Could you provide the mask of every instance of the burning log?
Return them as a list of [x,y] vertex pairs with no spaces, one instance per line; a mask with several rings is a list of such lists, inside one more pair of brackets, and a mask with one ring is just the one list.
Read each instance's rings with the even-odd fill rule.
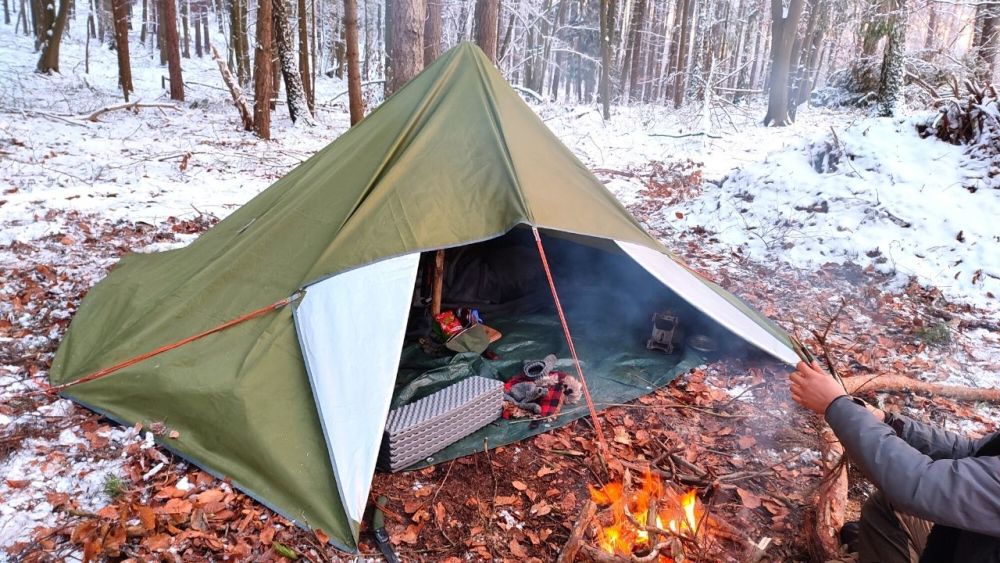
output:
[[590,487],[591,499],[597,506],[606,507],[601,517],[595,519],[597,526],[597,547],[586,545],[579,550],[595,561],[622,561],[645,562],[658,560],[661,554],[666,554],[673,559],[684,555],[686,548],[697,549],[697,538],[704,522],[704,512],[693,488],[681,496],[671,488],[665,486],[649,467],[643,469],[642,484],[638,491],[630,491],[628,485],[628,473],[623,481],[610,483],[600,488]]

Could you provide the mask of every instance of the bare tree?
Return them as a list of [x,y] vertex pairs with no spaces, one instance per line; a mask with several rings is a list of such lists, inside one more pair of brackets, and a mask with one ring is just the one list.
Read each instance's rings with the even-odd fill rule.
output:
[[389,42],[388,58],[392,63],[387,71],[386,86],[387,95],[394,93],[419,72],[423,67],[423,45],[424,5],[423,0],[392,0],[390,16],[391,20],[390,27],[393,39]]
[[177,25],[177,18],[175,0],[163,0],[163,20],[160,24],[164,28],[165,48],[167,56],[168,71],[170,84],[170,99],[184,101],[184,86],[182,77],[181,58]]
[[119,71],[119,80],[125,102],[129,102],[129,93],[134,90],[131,73],[128,34],[128,11],[127,0],[112,0],[112,9],[114,24],[115,47],[117,55]]
[[791,57],[799,23],[804,7],[804,0],[790,0],[787,17],[785,16],[782,0],[771,0],[772,25],[771,70],[769,85],[768,110],[763,122],[765,126],[772,124],[776,126],[785,126],[791,123],[789,112],[789,82]]
[[497,34],[499,18],[499,0],[476,0],[474,20],[475,22],[475,41],[480,48],[492,62],[496,63],[497,59]]
[[364,118],[364,108],[361,89],[360,70],[358,51],[358,28],[357,5],[356,0],[344,0],[344,18],[346,49],[350,118],[352,127]]
[[270,139],[270,104],[273,93],[272,64],[272,54],[271,49],[273,41],[272,32],[272,7],[271,0],[258,0],[258,5],[256,29],[256,43],[254,65],[254,128],[259,138]]

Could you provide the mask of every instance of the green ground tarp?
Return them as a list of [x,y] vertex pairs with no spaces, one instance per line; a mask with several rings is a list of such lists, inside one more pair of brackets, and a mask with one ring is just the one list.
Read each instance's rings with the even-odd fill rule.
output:
[[[571,374],[576,373],[557,317],[553,314],[534,314],[513,318],[493,318],[489,324],[506,335],[490,348],[500,357],[493,362],[471,353],[441,358],[430,358],[416,345],[410,345],[404,350],[394,403],[398,406],[413,401],[469,376],[478,375],[506,381],[521,372],[523,360],[541,359],[551,353],[560,358],[555,369]],[[589,390],[595,398],[596,408],[603,409],[606,405],[624,403],[650,392],[705,361],[705,357],[689,349],[682,354],[667,355],[661,351],[648,350],[643,346],[650,333],[649,325],[624,326],[603,319],[575,323],[574,337]],[[485,444],[492,447],[508,444],[564,425],[589,413],[585,401],[566,405],[557,419],[534,424],[534,419],[498,420],[447,447],[413,469],[481,451]]]

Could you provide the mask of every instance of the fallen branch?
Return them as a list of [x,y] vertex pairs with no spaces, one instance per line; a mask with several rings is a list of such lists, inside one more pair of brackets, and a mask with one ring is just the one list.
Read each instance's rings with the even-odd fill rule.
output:
[[217,63],[225,83],[239,112],[244,130],[249,131],[253,131],[253,116],[241,89],[224,60],[222,60],[214,46],[212,46],[212,57]]
[[577,521],[572,530],[570,536],[559,555],[557,559],[557,563],[572,563],[575,559],[582,546],[581,543],[588,527],[595,515],[597,506],[593,501],[588,499],[587,503],[581,511]]
[[982,401],[994,403],[1000,403],[1000,389],[988,388],[977,388],[953,385],[945,385],[926,382],[899,375],[883,375],[870,377],[864,376],[855,376],[843,378],[843,383],[847,392],[852,394],[863,391],[872,393],[879,392],[894,392],[905,391],[969,401]]
[[97,118],[101,115],[113,111],[127,109],[153,108],[170,109],[178,109],[176,105],[161,103],[142,103],[138,100],[133,102],[103,107],[85,117],[80,118],[93,122],[98,122]]
[[689,133],[676,135],[666,134],[649,134],[649,136],[654,137],[681,138],[693,137],[700,136],[705,136],[709,138],[716,139],[721,139],[723,136],[702,132],[697,132],[693,133]]

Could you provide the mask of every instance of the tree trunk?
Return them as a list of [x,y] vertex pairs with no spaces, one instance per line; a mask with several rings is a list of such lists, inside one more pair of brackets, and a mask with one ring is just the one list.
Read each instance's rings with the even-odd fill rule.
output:
[[638,87],[642,68],[641,49],[642,37],[646,4],[645,0],[633,0],[631,20],[625,55],[621,70],[622,97],[625,97],[625,86],[628,85],[628,94],[629,100],[634,102],[641,98],[641,93]]
[[392,39],[390,46],[389,58],[391,62],[390,72],[387,78],[386,86],[387,94],[394,93],[416,75],[423,67],[423,46],[424,4],[423,0],[392,0],[391,21]]
[[776,126],[785,126],[791,123],[789,115],[789,82],[792,48],[795,42],[799,20],[804,8],[804,0],[791,0],[787,16],[783,18],[783,9],[782,0],[771,0],[772,24],[772,50],[768,108],[763,123],[766,127],[772,123]]
[[509,50],[514,28],[515,15],[512,13],[509,18],[503,38],[499,45],[496,60],[504,60]]
[[165,0],[157,0],[157,47],[159,51],[160,65],[166,65],[168,61],[168,52],[165,31],[168,24],[165,14]]
[[475,30],[474,34],[476,43],[494,64],[497,62],[497,33],[499,17],[499,4],[498,0],[476,0],[474,20],[475,20]]
[[271,0],[258,0],[258,5],[256,29],[256,43],[254,65],[254,130],[261,139],[270,139],[270,102],[273,94],[272,61],[271,47],[273,42],[272,25],[272,7]]
[[199,6],[196,3],[193,7],[194,13],[193,21],[194,19],[194,39],[196,56],[200,58],[203,56],[202,37],[202,18],[204,17]]
[[181,58],[177,25],[177,18],[175,0],[163,0],[163,12],[164,18],[161,24],[164,29],[165,45],[168,62],[168,71],[170,83],[170,98],[179,101],[184,101],[184,87],[183,83],[180,58]]
[[142,16],[141,14],[142,21],[140,29],[140,44],[145,45],[148,23],[148,0],[143,0],[142,3]]
[[129,93],[134,91],[132,80],[130,63],[128,39],[128,21],[127,0],[112,0],[112,8],[116,50],[119,70],[119,80],[123,93],[125,102],[129,102]]
[[906,36],[906,7],[905,0],[892,0],[892,10],[888,19],[889,24],[888,37],[885,49],[880,79],[879,94],[879,111],[882,116],[896,116],[903,101],[903,89],[905,74],[904,60]]
[[41,54],[36,68],[38,72],[48,74],[54,72],[59,73],[59,54],[62,35],[65,29],[68,17],[70,0],[61,0],[58,13],[55,12],[54,0],[47,0],[42,15],[43,40],[41,46]]
[[392,19],[392,14],[394,3],[399,0],[384,0],[384,26],[376,26],[380,31],[384,31],[381,41],[384,47],[384,71],[385,81],[383,85],[383,97],[388,98],[393,91],[391,87],[393,70],[393,62],[391,54],[393,50]]
[[427,15],[424,27],[424,46],[423,61],[425,67],[429,65],[440,56],[441,52],[442,18],[442,0],[427,0]]
[[[558,97],[558,91],[561,78],[560,74],[564,63],[564,56],[561,49],[556,51],[555,55],[551,81],[549,91],[551,97],[555,101]],[[556,23],[552,39],[559,40],[559,36],[565,21],[567,9],[570,0],[557,0],[559,3],[556,19]]]
[[313,123],[304,92],[301,75],[297,66],[296,52],[289,23],[286,0],[272,0],[272,13],[274,38],[278,53],[280,72],[284,80],[288,107],[291,120],[295,123],[300,119],[309,126]]
[[599,18],[601,64],[599,86],[599,95],[601,99],[602,111],[602,118],[606,121],[610,119],[611,86],[612,43],[613,39],[614,17],[617,8],[615,0],[600,0],[598,6],[600,11]]
[[346,49],[350,118],[352,127],[364,118],[364,109],[362,96],[358,47],[358,27],[357,4],[356,0],[344,0],[344,21],[346,41]]
[[249,83],[251,77],[249,59],[249,43],[247,33],[247,0],[230,0],[230,31],[233,54],[236,70],[236,74],[240,84],[245,85]]
[[182,57],[186,58],[190,58],[190,43],[189,4],[188,0],[180,0],[181,16],[183,35]]
[[676,51],[677,57],[674,67],[674,80],[672,88],[674,108],[679,108],[683,105],[685,90],[685,77],[687,65],[688,45],[689,47],[693,16],[692,11],[694,0],[682,0],[679,13],[680,17],[678,21],[679,29]]
[[975,70],[975,77],[978,82],[988,83],[992,82],[998,46],[998,40],[997,35],[1000,30],[1000,8],[993,4],[984,4],[977,6],[977,21],[973,49],[976,63]]
[[[202,6],[201,11],[202,35],[202,48],[203,54],[207,56],[210,52],[211,46],[209,37],[210,33],[208,13],[209,9],[207,3]],[[218,16],[221,22],[221,12]]]
[[[923,47],[926,51],[932,51],[935,47],[935,41],[938,30],[939,15],[936,3],[931,2],[928,7],[929,11],[928,22],[928,28]],[[930,60],[931,56],[929,52],[925,57]]]
[[297,19],[298,27],[298,58],[299,72],[309,111],[312,114],[315,110],[314,106],[315,102],[314,91],[311,79],[309,60],[309,48],[307,22],[307,13],[305,0],[298,0],[297,6],[298,10],[298,15]]
[[9,26],[11,22],[9,0],[3,0],[4,14],[4,23]]
[[36,52],[41,50],[46,35],[45,16],[45,9],[42,0],[29,0],[31,8],[32,22],[32,27],[35,38],[35,48]]

